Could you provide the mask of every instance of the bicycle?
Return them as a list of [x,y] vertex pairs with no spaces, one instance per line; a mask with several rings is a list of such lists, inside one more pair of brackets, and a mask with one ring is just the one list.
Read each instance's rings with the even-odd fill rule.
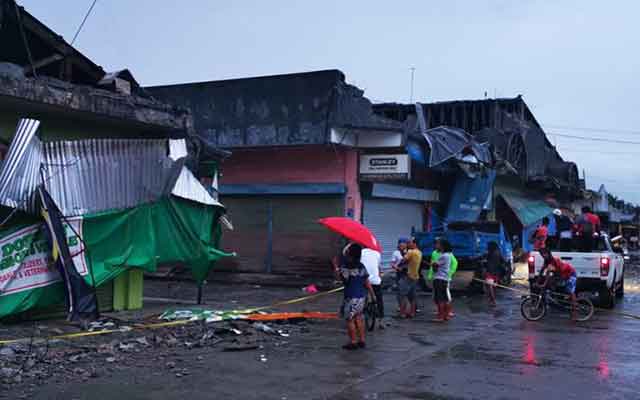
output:
[[[547,288],[542,288],[541,294],[532,294],[523,296],[521,303],[521,313],[524,318],[529,321],[537,321],[541,319],[546,315],[548,307],[554,307],[571,313],[572,309],[570,298],[568,295],[554,292]],[[576,301],[576,320],[582,322],[589,320],[594,315],[594,306],[590,299],[583,297],[578,297]]]
[[366,301],[364,311],[364,315],[365,323],[367,330],[371,332],[375,329],[376,321],[378,314],[377,303],[372,299],[370,295],[368,295]]

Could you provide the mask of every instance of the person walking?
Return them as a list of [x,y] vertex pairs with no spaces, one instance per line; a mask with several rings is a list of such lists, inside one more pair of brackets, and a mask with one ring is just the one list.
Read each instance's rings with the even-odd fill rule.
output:
[[361,262],[365,267],[369,276],[369,281],[373,289],[376,300],[378,324],[380,329],[385,329],[384,320],[384,305],[382,285],[381,260],[381,256],[380,252],[365,247],[362,251]]
[[344,253],[344,265],[334,265],[334,270],[336,277],[344,282],[344,297],[341,309],[341,313],[346,322],[349,342],[342,347],[347,350],[353,350],[366,347],[365,340],[365,326],[363,314],[366,301],[367,293],[371,295],[373,300],[376,301],[375,294],[369,280],[369,276],[365,267],[360,260],[362,256],[362,247],[358,244],[352,243],[346,247]]
[[447,288],[449,280],[449,271],[451,267],[451,260],[452,248],[450,244],[445,238],[439,241],[442,253],[438,261],[434,267],[434,277],[433,281],[435,301],[437,305],[438,314],[434,322],[444,322],[449,320],[451,311],[450,304],[450,300],[447,292]]

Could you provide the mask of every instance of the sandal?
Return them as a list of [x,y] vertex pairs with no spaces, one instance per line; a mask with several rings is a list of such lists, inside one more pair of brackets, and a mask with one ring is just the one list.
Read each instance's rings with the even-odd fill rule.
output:
[[359,345],[355,343],[349,343],[342,346],[342,348],[346,350],[355,350],[359,348]]

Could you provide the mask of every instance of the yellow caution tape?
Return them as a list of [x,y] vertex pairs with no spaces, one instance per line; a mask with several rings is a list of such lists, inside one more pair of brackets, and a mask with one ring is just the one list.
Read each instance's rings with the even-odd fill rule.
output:
[[[344,289],[344,286],[328,291],[275,303],[271,305],[243,310],[232,311],[238,314],[251,314],[263,310],[302,302],[338,292]],[[116,329],[103,330],[90,332],[80,332],[33,339],[35,341],[44,341],[51,340],[70,339],[116,333],[124,333],[128,330]],[[152,329],[185,325],[199,321],[197,320],[180,320],[174,321],[145,324],[134,324],[131,330],[137,330]],[[19,339],[0,340],[0,345],[4,345],[31,341],[31,338],[17,338]]]

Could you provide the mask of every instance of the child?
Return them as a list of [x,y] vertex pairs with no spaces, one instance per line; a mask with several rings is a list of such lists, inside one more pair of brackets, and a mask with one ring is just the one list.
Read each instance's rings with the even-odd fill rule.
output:
[[339,267],[334,264],[334,269],[336,276],[344,282],[344,297],[341,312],[347,323],[347,329],[350,342],[342,347],[347,350],[353,350],[366,347],[365,342],[365,326],[363,314],[366,301],[367,292],[371,294],[373,300],[375,301],[375,295],[368,279],[368,274],[366,269],[361,262],[362,248],[359,244],[350,244],[345,250],[345,263]]

